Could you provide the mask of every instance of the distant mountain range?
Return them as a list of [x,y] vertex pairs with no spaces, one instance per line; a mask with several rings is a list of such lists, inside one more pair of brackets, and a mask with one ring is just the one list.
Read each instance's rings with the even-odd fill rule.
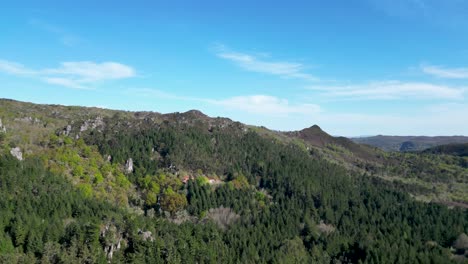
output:
[[425,136],[394,136],[378,135],[376,136],[351,138],[351,140],[357,143],[371,145],[379,148],[385,151],[421,151],[435,146],[451,144],[468,143],[468,136],[437,136],[433,137]]

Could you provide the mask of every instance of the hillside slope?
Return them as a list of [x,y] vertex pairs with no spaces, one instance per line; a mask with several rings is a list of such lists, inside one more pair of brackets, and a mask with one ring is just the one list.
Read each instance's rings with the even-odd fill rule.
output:
[[441,154],[453,155],[463,157],[468,157],[468,143],[463,143],[465,144],[454,144],[442,145],[435,147],[430,148],[423,151],[424,153]]
[[355,143],[351,140],[347,138],[343,137],[334,137],[330,135],[321,129],[317,124],[313,126],[299,131],[291,132],[284,133],[289,136],[294,138],[298,138],[311,145],[320,148],[338,149],[341,148],[347,151],[355,156],[360,159],[374,161],[379,159],[379,152],[375,149],[368,146]]
[[[184,113],[163,114],[148,112],[129,112],[90,108],[40,105],[0,99],[0,138],[0,261],[10,263],[81,263],[127,262],[148,263],[304,263],[376,263],[384,261],[395,263],[445,263],[453,257],[462,258],[459,250],[453,252],[450,247],[468,231],[468,211],[460,208],[451,209],[437,203],[416,202],[410,195],[423,195],[434,199],[463,202],[467,171],[456,162],[462,157],[414,153],[389,155],[379,150],[353,143],[346,139],[332,137],[316,127],[297,132],[283,133],[246,125],[224,118],[211,118],[195,110]],[[454,195],[445,197],[447,190],[439,188],[449,188]]]

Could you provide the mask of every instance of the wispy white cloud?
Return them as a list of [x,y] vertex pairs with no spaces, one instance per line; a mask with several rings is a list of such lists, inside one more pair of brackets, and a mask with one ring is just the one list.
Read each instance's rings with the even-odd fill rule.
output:
[[8,74],[17,75],[30,75],[35,73],[35,72],[27,68],[23,65],[19,63],[9,61],[5,60],[0,60],[0,72],[3,72]]
[[311,90],[317,90],[323,95],[339,99],[378,100],[412,99],[438,99],[461,100],[466,89],[465,87],[456,87],[419,82],[384,81],[374,82],[358,85],[328,86],[313,86],[307,87]]
[[36,78],[47,83],[76,89],[86,89],[102,81],[129,78],[135,76],[136,74],[135,70],[129,66],[115,62],[108,62],[98,63],[89,61],[69,62],[62,62],[58,68],[32,69],[27,67],[19,63],[4,60],[0,60],[0,71],[9,74],[24,77]]
[[256,114],[264,116],[277,116],[300,115],[304,115],[315,114],[321,112],[320,106],[315,104],[299,103],[292,103],[285,99],[268,95],[255,95],[237,96],[219,99],[205,98],[182,96],[157,89],[144,88],[142,89],[131,89],[126,92],[126,94],[170,100],[192,101],[217,106],[230,110],[234,110],[250,114]]
[[217,49],[217,57],[228,60],[234,63],[240,67],[248,71],[268,74],[275,75],[285,78],[293,78],[306,80],[311,81],[318,81],[318,78],[308,73],[304,72],[305,66],[301,63],[282,61],[267,61],[260,57],[245,53],[231,51],[227,49],[223,46],[222,46]]
[[89,88],[80,84],[76,81],[71,79],[64,78],[50,77],[49,77],[41,79],[45,82],[50,84],[62,86],[75,89],[89,89]]
[[60,75],[65,76],[74,76],[74,78],[78,79],[82,82],[91,82],[112,79],[118,79],[127,78],[135,76],[135,72],[134,69],[126,65],[114,62],[109,62],[97,63],[89,61],[81,61],[79,62],[63,62],[60,67],[56,68],[52,68],[43,70],[44,74]]
[[285,99],[267,95],[252,95],[250,96],[238,96],[216,101],[210,100],[211,103],[232,109],[243,111],[248,113],[265,115],[276,116],[286,116],[290,114],[299,114],[304,115],[317,113],[321,111],[320,106],[315,104],[294,104]]
[[422,65],[421,68],[424,73],[435,76],[435,77],[453,79],[468,79],[468,68],[448,68],[439,66],[427,65]]

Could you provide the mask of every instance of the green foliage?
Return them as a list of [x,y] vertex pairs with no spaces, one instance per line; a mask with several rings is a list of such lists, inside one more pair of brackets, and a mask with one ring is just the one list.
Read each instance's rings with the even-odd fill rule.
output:
[[[0,263],[33,263],[41,259],[48,259],[52,263],[59,263],[81,262],[86,258],[105,260],[104,252],[100,250],[99,239],[99,225],[104,217],[112,217],[116,219],[121,219],[119,210],[107,204],[86,198],[85,194],[77,190],[62,177],[46,171],[39,160],[26,160],[21,163],[11,157],[0,157],[0,209]],[[95,249],[88,242],[99,244]],[[73,224],[66,225],[64,219]],[[60,241],[61,245],[55,246]]]
[[207,177],[205,176],[200,176],[196,178],[197,184],[201,186],[209,184],[209,181]]
[[63,139],[63,143],[66,145],[71,145],[73,144],[73,140],[69,137],[64,137]]
[[151,207],[155,206],[157,204],[158,194],[157,192],[154,192],[150,190],[146,192],[146,198],[145,202],[146,206]]
[[87,183],[81,183],[77,185],[79,189],[82,193],[84,197],[89,198],[92,196],[93,192],[91,185]]
[[[86,145],[85,141],[81,139],[74,141],[69,137],[52,135],[49,147],[46,151],[42,152],[40,156],[45,162],[46,166],[53,172],[57,174],[69,175],[71,181],[75,183],[82,192],[88,197],[92,196],[112,201],[117,204],[125,206],[128,202],[128,197],[132,192],[131,188],[132,184],[122,172],[122,168],[117,165],[113,165],[104,160],[95,147]],[[111,188],[106,188],[106,186],[111,186]],[[54,141],[56,145],[52,144]]]
[[280,248],[275,259],[275,263],[311,263],[310,256],[307,251],[303,244],[302,240],[299,236],[289,240],[286,240]]
[[[136,178],[139,186],[144,190],[150,190],[150,182],[157,182],[160,187],[160,208],[174,215],[185,207],[190,214],[201,217],[212,208],[231,207],[242,219],[224,231],[224,246],[228,245],[233,262],[273,262],[297,257],[297,261],[370,263],[382,262],[383,258],[391,262],[412,263],[431,258],[437,263],[442,263],[448,259],[448,247],[459,232],[467,228],[467,213],[460,210],[449,210],[439,205],[414,202],[406,195],[395,190],[393,186],[385,186],[376,178],[348,174],[343,168],[316,157],[311,158],[308,153],[295,144],[287,145],[266,139],[255,133],[237,133],[235,129],[208,131],[196,126],[185,126],[181,129],[168,124],[155,129],[141,129],[132,134],[107,131],[86,139],[89,144],[96,144],[102,153],[110,153],[116,163],[123,163],[129,156],[134,159],[135,171],[131,179]],[[188,182],[186,207],[180,184],[172,184],[171,180],[179,178],[160,169],[174,167],[190,171],[201,169],[206,173],[222,175],[229,183],[212,189],[202,176]],[[264,189],[272,196],[270,204],[265,194],[254,190],[253,186]],[[426,241],[437,241],[438,247],[430,249],[426,247]],[[150,158],[155,155],[150,150],[154,147],[160,158],[157,163]],[[406,255],[398,256],[393,252],[412,252]],[[395,245],[391,252],[387,250],[390,245]],[[146,203],[154,204],[154,198]],[[288,256],[288,251],[296,252]]]
[[239,189],[245,188],[249,187],[249,183],[247,179],[244,175],[239,175],[235,177],[231,182],[234,188]]
[[[331,163],[295,140],[281,140],[281,134],[257,129],[275,137],[265,136],[223,119],[209,119],[175,114],[162,117],[156,114],[118,112],[114,115],[103,111],[103,121],[106,125],[98,129],[81,132],[79,141],[63,135],[42,137],[44,144],[38,145],[25,161],[19,162],[7,154],[0,158],[0,263],[108,263],[107,250],[121,241],[121,249],[114,252],[112,263],[404,263],[446,263],[451,261],[450,245],[464,246],[465,238],[459,236],[468,231],[468,212],[458,208],[450,209],[439,204],[417,202],[407,194],[409,188],[424,192],[434,180],[447,184],[464,182],[463,159],[422,154],[385,155],[386,164],[370,168],[371,164],[363,164],[363,170],[376,176],[361,175]],[[72,116],[76,122],[96,118],[80,108],[53,107],[62,111],[61,116]],[[208,185],[202,175],[218,175],[228,184]],[[332,145],[324,148],[324,153],[350,155],[344,148]],[[63,119],[55,119],[34,105],[30,108],[49,120],[64,125]],[[123,166],[128,157],[134,160],[134,173],[123,174]],[[184,185],[180,180],[182,170],[198,177]],[[24,144],[22,136],[35,143],[32,133],[22,133],[12,139]],[[398,181],[388,181],[389,170],[401,176]],[[7,103],[0,111],[6,112],[17,107],[15,103]],[[43,125],[29,131],[49,131]],[[168,219],[159,209],[172,215]],[[112,155],[111,163],[103,158]]]
[[84,170],[82,166],[81,165],[78,165],[74,166],[74,167],[72,172],[73,176],[78,177],[82,177],[84,174]]
[[172,214],[184,208],[187,204],[187,200],[185,195],[174,192],[171,188],[168,188],[164,193],[161,198],[161,207],[164,211],[168,211]]

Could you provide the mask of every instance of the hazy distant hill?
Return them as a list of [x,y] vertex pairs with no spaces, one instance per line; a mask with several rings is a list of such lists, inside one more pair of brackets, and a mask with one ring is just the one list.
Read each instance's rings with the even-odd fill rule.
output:
[[391,136],[380,135],[376,136],[355,138],[351,138],[354,142],[374,146],[382,149],[386,151],[419,151],[436,146],[457,143],[468,143],[468,137],[464,136],[438,136],[434,137],[422,136]]

